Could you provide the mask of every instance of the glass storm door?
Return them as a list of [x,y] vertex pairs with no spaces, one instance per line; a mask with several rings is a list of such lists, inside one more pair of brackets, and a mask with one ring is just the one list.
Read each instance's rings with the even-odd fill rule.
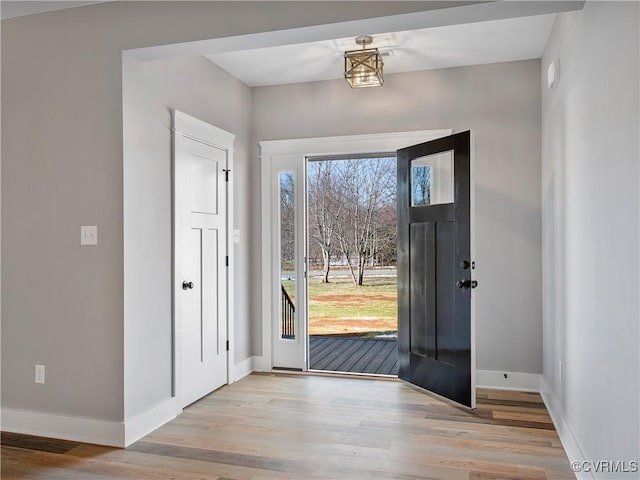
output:
[[271,214],[273,255],[272,271],[276,275],[272,280],[272,336],[273,368],[304,370],[306,366],[306,290],[305,267],[305,220],[304,216],[305,186],[304,164],[297,157],[290,159],[282,158],[274,159],[270,166],[271,171],[270,180],[273,193]]

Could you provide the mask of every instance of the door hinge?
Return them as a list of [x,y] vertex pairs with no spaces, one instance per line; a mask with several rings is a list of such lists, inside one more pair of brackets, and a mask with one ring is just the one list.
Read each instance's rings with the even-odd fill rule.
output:
[[229,351],[229,340],[227,340],[226,343],[226,351]]
[[229,256],[226,256],[225,259],[225,266],[228,267],[229,265]]
[[225,181],[228,182],[229,182],[229,176],[230,170],[228,169],[223,169],[223,170],[225,173]]

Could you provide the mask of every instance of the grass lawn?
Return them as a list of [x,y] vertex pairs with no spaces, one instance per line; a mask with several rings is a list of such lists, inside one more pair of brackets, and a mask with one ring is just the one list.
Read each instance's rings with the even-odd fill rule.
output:
[[[385,277],[367,278],[365,275],[364,286],[355,286],[350,278],[331,278],[329,284],[323,284],[316,278],[309,280],[309,335],[338,334],[360,334],[365,335],[371,332],[397,332],[397,281],[395,277]],[[289,292],[293,292],[293,281],[283,281],[283,285]]]

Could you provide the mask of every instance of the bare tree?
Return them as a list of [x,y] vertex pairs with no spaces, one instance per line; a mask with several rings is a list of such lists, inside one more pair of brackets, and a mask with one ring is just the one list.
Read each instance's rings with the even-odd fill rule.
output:
[[396,163],[394,158],[376,158],[343,161],[338,183],[343,194],[344,205],[334,232],[338,240],[339,246],[349,268],[354,284],[362,286],[367,260],[376,255],[383,243],[395,242],[395,229],[382,228],[382,212],[386,209],[395,209],[396,181]]
[[282,172],[280,175],[280,217],[281,267],[282,271],[290,271],[294,269],[295,261],[295,180],[292,172]]
[[380,209],[374,217],[373,234],[374,232],[373,243],[373,249],[371,257],[371,266],[381,266],[390,265],[396,262],[397,258],[397,205],[394,198],[388,204]]
[[431,201],[431,166],[427,165],[412,168],[413,205],[430,205]]
[[394,158],[364,159],[327,160],[310,162],[308,168],[309,233],[311,241],[309,256],[315,259],[322,257],[323,271],[322,282],[328,283],[333,259],[339,253],[349,270],[355,285],[362,285],[367,262],[372,264],[395,260],[397,232],[396,223],[396,163]]
[[322,283],[329,283],[329,276],[331,264],[332,247],[336,226],[341,214],[342,206],[342,196],[336,181],[336,161],[315,161],[308,164],[308,188],[310,227],[310,235],[321,252],[323,263],[323,270]]

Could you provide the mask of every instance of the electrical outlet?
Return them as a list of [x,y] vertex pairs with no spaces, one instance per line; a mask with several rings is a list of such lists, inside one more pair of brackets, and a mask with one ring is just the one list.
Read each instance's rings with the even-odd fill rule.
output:
[[240,243],[240,230],[238,229],[234,229],[233,232],[233,243]]
[[45,366],[43,365],[35,365],[35,383],[40,384],[44,384],[45,382]]
[[559,361],[558,364],[558,378],[560,382],[562,382],[563,376],[563,374],[562,361]]

